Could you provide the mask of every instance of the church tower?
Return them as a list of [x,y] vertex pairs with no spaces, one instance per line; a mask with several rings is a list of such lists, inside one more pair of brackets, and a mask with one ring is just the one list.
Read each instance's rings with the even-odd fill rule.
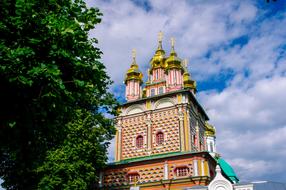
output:
[[136,62],[136,52],[135,48],[132,52],[132,55],[133,61],[131,65],[126,74],[126,76],[124,82],[126,86],[126,90],[125,95],[127,101],[130,101],[135,100],[141,98],[142,92],[141,86],[143,81],[142,82],[143,75],[139,70],[139,68]]
[[115,120],[117,130],[115,144],[115,162],[110,164],[100,175],[100,188],[105,189],[182,189],[197,185],[206,185],[210,182],[214,175],[216,165],[216,161],[210,154],[215,155],[215,131],[213,127],[207,123],[209,118],[203,108],[196,99],[196,82],[192,79],[187,67],[187,61],[180,58],[175,50],[175,40],[171,38],[171,49],[169,55],[167,56],[162,44],[163,35],[160,31],[158,38],[158,46],[154,54],[149,63],[150,67],[147,72],[147,79],[142,90],[143,80],[143,74],[139,71],[139,67],[136,62],[135,51],[133,51],[133,61],[126,74],[124,82],[126,86],[126,103],[122,104],[120,108],[120,114]]

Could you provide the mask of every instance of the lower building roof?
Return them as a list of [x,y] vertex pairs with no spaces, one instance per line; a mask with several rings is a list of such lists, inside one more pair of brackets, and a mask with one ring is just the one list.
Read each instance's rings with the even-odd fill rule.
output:
[[120,165],[132,163],[143,161],[153,160],[165,158],[177,156],[188,155],[204,154],[208,154],[211,158],[213,157],[209,155],[209,152],[205,151],[196,152],[190,151],[186,151],[188,152],[173,152],[161,154],[157,154],[148,156],[138,157],[134,158],[126,159],[116,162],[108,163],[109,166]]

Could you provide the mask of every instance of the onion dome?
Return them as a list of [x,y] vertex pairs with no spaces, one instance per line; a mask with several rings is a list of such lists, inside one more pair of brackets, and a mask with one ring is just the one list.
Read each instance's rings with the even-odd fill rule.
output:
[[212,136],[212,137],[216,135],[216,131],[214,126],[210,125],[207,121],[205,124],[206,128],[205,135],[208,136]]
[[194,89],[194,93],[195,92],[197,91],[196,86],[196,81],[195,81],[191,79],[190,78],[190,74],[188,72],[184,72],[183,76],[183,80],[184,88]]
[[156,51],[154,56],[152,58],[150,62],[151,68],[149,71],[150,75],[151,74],[153,69],[160,68],[165,68],[164,62],[165,58],[165,52],[162,47],[162,43],[163,33],[161,32],[159,32],[158,37],[158,47]]
[[166,60],[166,68],[167,70],[172,69],[178,69],[182,70],[183,73],[184,69],[181,63],[182,63],[182,61],[178,56],[177,58],[177,54],[174,49],[174,45],[175,41],[174,38],[171,38],[171,41],[172,47],[170,55]]
[[125,78],[124,83],[127,84],[127,81],[133,80],[137,80],[140,81],[140,84],[144,83],[143,82],[142,77],[143,79],[143,75],[141,71],[140,71],[138,66],[136,62],[136,51],[134,50],[132,50],[132,53],[133,61],[131,65],[126,74]]
[[184,88],[187,88],[194,89],[194,93],[195,92],[197,91],[196,86],[196,81],[192,80],[190,75],[188,71],[187,70],[187,60],[185,59],[183,63],[184,63],[184,69],[183,80]]

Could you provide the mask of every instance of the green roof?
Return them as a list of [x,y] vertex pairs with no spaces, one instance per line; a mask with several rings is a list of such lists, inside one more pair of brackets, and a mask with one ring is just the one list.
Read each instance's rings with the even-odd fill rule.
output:
[[126,159],[116,162],[108,163],[108,165],[116,165],[132,163],[132,162],[145,161],[149,160],[156,159],[164,158],[174,156],[184,155],[192,153],[208,153],[205,151],[199,152],[195,152],[189,151],[187,152],[174,152],[162,154],[157,154],[148,156],[138,157],[134,158]]
[[217,161],[221,168],[223,172],[231,181],[235,183],[239,182],[239,180],[236,174],[230,164],[225,161],[225,160],[221,158],[220,157]]

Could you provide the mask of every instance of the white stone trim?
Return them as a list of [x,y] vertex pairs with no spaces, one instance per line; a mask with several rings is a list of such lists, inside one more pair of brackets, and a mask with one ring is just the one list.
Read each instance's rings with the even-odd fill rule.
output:
[[193,164],[194,168],[193,166],[194,172],[194,176],[198,176],[198,160],[193,160]]
[[173,100],[174,99],[168,98],[163,98],[157,101],[156,102],[154,108],[155,106],[155,109],[165,108],[166,107],[170,107],[176,104],[175,103]]
[[233,186],[232,185],[221,173],[221,169],[219,165],[217,165],[216,168],[216,175],[215,177],[211,182],[208,187],[208,190],[233,190]]

